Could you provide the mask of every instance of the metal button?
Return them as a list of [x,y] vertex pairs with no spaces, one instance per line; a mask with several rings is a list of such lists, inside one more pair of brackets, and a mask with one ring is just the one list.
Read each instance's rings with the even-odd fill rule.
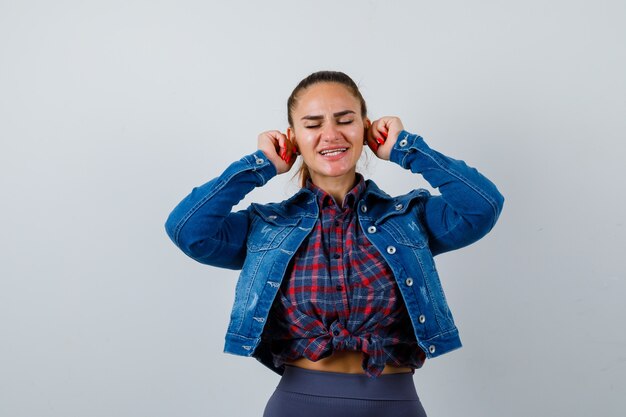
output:
[[388,246],[386,250],[387,252],[387,253],[391,254],[395,254],[396,250],[397,249],[393,246]]
[[366,205],[362,205],[361,207],[361,211],[364,213],[367,212],[367,207]]
[[367,230],[369,234],[370,233],[374,233],[378,230],[377,229],[376,227],[372,225],[373,226],[369,226]]
[[421,324],[425,323],[426,319],[426,318],[423,314],[418,317],[418,320],[420,324]]
[[402,147],[406,146],[408,143],[409,142],[405,139],[403,139],[399,142],[399,146]]
[[404,204],[399,203],[395,205],[395,210],[400,211],[398,210],[402,210],[404,206],[402,205]]
[[278,217],[275,215],[271,215],[267,217],[269,218],[267,219],[274,220]]
[[435,347],[434,345],[430,345],[428,349],[431,354],[435,353],[436,348]]
[[264,160],[260,158],[257,158],[256,160],[256,164],[258,164],[259,165],[264,163]]
[[410,287],[411,286],[413,285],[413,279],[410,277],[405,280],[406,285]]

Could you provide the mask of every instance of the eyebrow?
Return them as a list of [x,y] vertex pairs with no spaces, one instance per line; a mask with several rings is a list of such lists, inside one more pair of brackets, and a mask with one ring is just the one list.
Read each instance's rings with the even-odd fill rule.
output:
[[[333,117],[336,118],[349,114],[356,114],[354,111],[350,110],[344,110],[339,112],[333,113]],[[309,115],[302,117],[301,120],[321,120],[325,117],[322,115]]]

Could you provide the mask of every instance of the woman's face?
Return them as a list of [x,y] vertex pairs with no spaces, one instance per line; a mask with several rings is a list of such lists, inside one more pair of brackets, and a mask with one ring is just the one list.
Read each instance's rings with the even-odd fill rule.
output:
[[299,151],[309,169],[312,182],[323,188],[324,182],[340,180],[354,181],[356,166],[363,150],[365,129],[369,121],[361,116],[361,106],[358,98],[354,96],[348,88],[339,83],[326,82],[315,84],[302,91],[298,96],[297,102],[292,114],[293,125],[288,131],[290,138],[296,142]]

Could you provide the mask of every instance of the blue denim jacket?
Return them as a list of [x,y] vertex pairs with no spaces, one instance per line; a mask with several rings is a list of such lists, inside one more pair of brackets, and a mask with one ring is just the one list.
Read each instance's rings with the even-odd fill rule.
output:
[[[412,321],[416,340],[429,359],[462,346],[438,276],[433,256],[471,244],[491,230],[500,214],[504,199],[492,182],[462,161],[450,158],[430,148],[420,136],[402,131],[391,152],[390,160],[411,171],[422,175],[442,195],[431,195],[426,189],[416,189],[404,195],[392,197],[380,190],[372,180],[366,181],[366,190],[357,205],[359,223],[372,243],[380,252],[392,270]],[[175,244],[187,255],[199,262],[223,268],[241,269],[229,326],[226,335],[225,352],[245,356],[253,356],[278,373],[283,370],[274,368],[270,354],[262,342],[261,335],[274,299],[292,257],[312,229],[318,217],[318,207],[314,194],[303,188],[290,198],[280,203],[252,204],[245,210],[232,212],[232,208],[256,187],[261,186],[276,175],[276,169],[260,150],[230,165],[220,176],[193,190],[172,212],[166,222],[166,231]]]

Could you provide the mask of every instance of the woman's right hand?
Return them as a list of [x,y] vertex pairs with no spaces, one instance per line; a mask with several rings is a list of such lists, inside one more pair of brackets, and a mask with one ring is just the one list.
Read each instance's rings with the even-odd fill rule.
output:
[[289,171],[295,162],[296,158],[296,149],[293,143],[288,139],[286,135],[276,130],[272,130],[261,133],[258,137],[258,147],[273,164],[277,170],[277,174],[281,174]]

